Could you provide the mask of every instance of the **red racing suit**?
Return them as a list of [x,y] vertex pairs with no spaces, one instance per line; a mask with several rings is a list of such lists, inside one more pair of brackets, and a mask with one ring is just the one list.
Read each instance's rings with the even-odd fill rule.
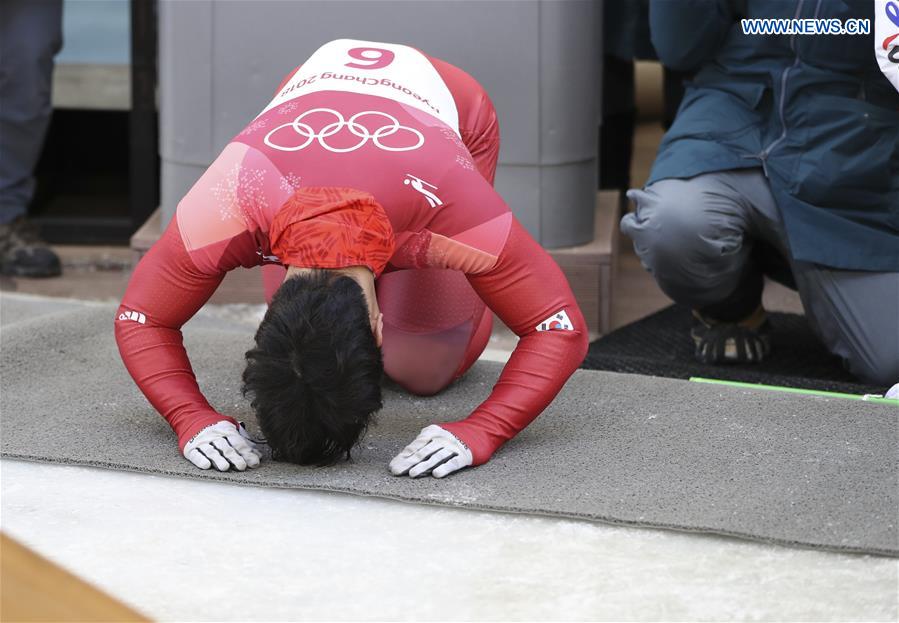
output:
[[212,295],[228,270],[281,263],[271,250],[268,231],[277,212],[298,187],[311,186],[356,188],[372,194],[383,208],[395,233],[395,251],[386,270],[441,268],[461,271],[479,296],[521,339],[488,398],[463,420],[443,425],[472,450],[474,466],[484,463],[504,443],[528,425],[550,403],[585,356],[588,338],[585,322],[562,271],[523,228],[491,185],[496,162],[498,127],[490,100],[474,79],[453,66],[401,45],[340,40],[328,43],[289,76],[270,105],[235,137],[182,200],[167,230],[136,267],[116,317],[115,334],[123,362],[141,390],[177,433],[181,449],[202,428],[229,418],[213,408],[201,394],[182,342],[181,328]]

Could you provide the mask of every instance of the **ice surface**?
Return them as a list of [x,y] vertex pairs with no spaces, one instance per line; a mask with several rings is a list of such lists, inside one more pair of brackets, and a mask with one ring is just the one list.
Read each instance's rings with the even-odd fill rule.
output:
[[699,620],[896,621],[899,614],[899,560],[794,549],[716,537],[608,526],[576,521],[430,507],[338,494],[248,487],[105,470],[4,460],[0,464],[2,530],[158,620],[381,620],[385,619],[448,620]]

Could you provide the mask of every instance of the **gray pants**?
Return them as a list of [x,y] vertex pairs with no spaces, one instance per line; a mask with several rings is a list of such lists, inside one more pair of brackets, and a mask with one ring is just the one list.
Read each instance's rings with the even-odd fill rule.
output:
[[734,320],[749,314],[760,302],[764,273],[797,289],[812,329],[831,352],[843,358],[848,370],[868,383],[889,386],[899,381],[899,274],[838,270],[790,259],[786,235],[773,197],[760,168],[703,174],[689,179],[663,179],[642,190],[632,190],[627,194],[637,205],[636,212],[623,217],[620,230],[631,238],[644,267],[651,272],[663,291],[674,300],[724,320]]
[[52,82],[53,58],[62,45],[62,0],[0,0],[0,224],[5,224],[25,214],[34,192],[33,171],[41,152],[52,109],[50,97]]

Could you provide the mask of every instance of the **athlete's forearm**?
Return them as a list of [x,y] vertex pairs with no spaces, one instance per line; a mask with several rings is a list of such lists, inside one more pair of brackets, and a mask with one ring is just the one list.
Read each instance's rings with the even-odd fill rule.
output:
[[522,337],[488,398],[467,418],[459,422],[441,425],[461,439],[471,450],[475,466],[486,462],[495,451],[529,425],[552,401],[583,360],[587,341],[585,333],[569,331],[547,331]]
[[[126,326],[121,320],[116,322],[116,338],[123,361],[133,379],[155,409],[167,420],[178,437],[180,447],[186,444],[192,436],[207,426],[226,419],[211,407],[200,391],[183,345],[180,330],[155,327]],[[120,315],[131,307],[124,305],[119,310]]]
[[[526,427],[548,406],[583,360],[588,346],[588,332],[581,313],[563,273],[551,258],[524,230],[518,222],[513,220],[508,240],[494,269],[483,275],[468,276],[480,296],[502,320],[521,337],[518,344],[489,397],[466,419],[460,422],[442,425],[468,445],[473,455],[475,465],[485,462],[500,446]],[[557,315],[563,319],[553,325]]]
[[181,447],[197,432],[206,426],[226,418],[215,411],[201,393],[184,347],[180,328],[208,299],[221,281],[223,275],[202,275],[194,268],[181,241],[175,222],[136,267],[115,319],[115,336],[124,364],[140,389],[154,407],[170,424],[178,436]]

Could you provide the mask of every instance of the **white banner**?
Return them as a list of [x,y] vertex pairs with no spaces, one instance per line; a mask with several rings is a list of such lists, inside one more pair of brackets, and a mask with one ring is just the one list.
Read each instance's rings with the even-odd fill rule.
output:
[[875,0],[875,22],[874,27],[875,55],[881,71],[899,92],[899,0]]

